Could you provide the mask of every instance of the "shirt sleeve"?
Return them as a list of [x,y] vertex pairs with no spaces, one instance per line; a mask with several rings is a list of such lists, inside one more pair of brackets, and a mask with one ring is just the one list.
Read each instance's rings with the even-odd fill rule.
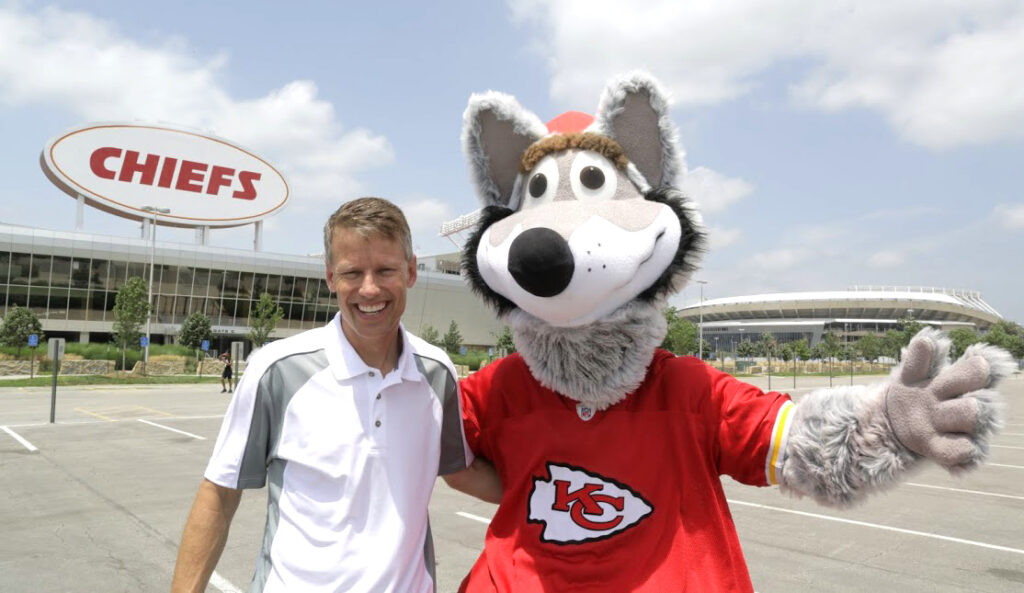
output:
[[212,454],[203,476],[214,483],[229,488],[259,488],[265,486],[267,469],[266,461],[270,448],[270,406],[260,398],[260,374],[254,368],[242,375],[227,410]]
[[441,457],[439,464],[438,475],[446,475],[460,471],[470,466],[474,459],[474,455],[465,435],[462,419],[462,402],[459,387],[454,369],[449,362],[449,370],[444,388],[443,405],[443,415],[441,441]]
[[738,380],[730,375],[708,366],[708,372],[711,383],[712,399],[717,405],[717,460],[720,473],[730,476],[744,484],[763,486],[775,484],[775,471],[779,453],[782,447],[789,413],[793,405],[788,395],[776,392],[764,392],[755,386]]

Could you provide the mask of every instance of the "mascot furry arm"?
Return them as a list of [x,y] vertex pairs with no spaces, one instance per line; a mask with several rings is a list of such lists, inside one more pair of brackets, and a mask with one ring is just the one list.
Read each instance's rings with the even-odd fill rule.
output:
[[488,532],[483,553],[462,586],[463,591],[753,591],[720,483],[722,473],[753,486],[779,485],[784,492],[843,508],[894,483],[927,458],[954,472],[972,468],[984,460],[989,437],[999,424],[999,398],[992,388],[1013,369],[1010,356],[995,347],[973,345],[958,362],[948,364],[949,340],[936,330],[922,330],[905,350],[902,365],[881,385],[818,390],[795,405],[783,394],[762,392],[691,357],[675,357],[657,348],[665,336],[664,299],[682,286],[697,267],[706,238],[694,206],[672,186],[680,163],[666,99],[654,80],[638,72],[609,83],[594,117],[572,111],[545,125],[508,95],[492,92],[472,97],[465,115],[463,140],[476,188],[486,208],[465,248],[463,265],[474,289],[510,324],[518,353],[487,366],[461,383],[466,433],[474,450],[496,464],[505,492]]

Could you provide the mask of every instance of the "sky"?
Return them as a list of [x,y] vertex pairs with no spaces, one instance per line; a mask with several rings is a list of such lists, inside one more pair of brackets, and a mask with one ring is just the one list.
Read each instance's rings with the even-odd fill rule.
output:
[[[1005,318],[1024,323],[1024,109],[1024,4],[1018,0],[911,0],[807,2],[803,0],[587,0],[308,2],[45,2],[0,0],[0,222],[58,230],[75,229],[76,203],[47,180],[38,163],[46,142],[72,128],[99,120],[165,123],[202,130],[233,141],[274,163],[288,179],[292,194],[287,208],[264,222],[263,251],[298,254],[321,253],[323,220],[343,201],[363,195],[386,196],[406,210],[419,256],[453,251],[453,244],[437,234],[441,223],[477,209],[460,143],[463,110],[471,93],[496,90],[512,94],[544,122],[569,109],[593,113],[606,81],[632,69],[648,70],[669,90],[686,165],[675,183],[699,204],[712,240],[702,268],[703,298],[812,290],[841,290],[854,285],[923,286],[976,291]],[[85,232],[140,237],[140,224],[87,208]],[[210,244],[251,249],[253,228],[213,229]],[[193,242],[194,231],[160,227],[159,241]],[[678,306],[700,300],[696,283],[671,299]]]

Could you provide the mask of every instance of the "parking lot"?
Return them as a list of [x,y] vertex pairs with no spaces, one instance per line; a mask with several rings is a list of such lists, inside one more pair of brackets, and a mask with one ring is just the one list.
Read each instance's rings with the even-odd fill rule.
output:
[[[5,388],[0,384],[0,573],[0,592],[167,591],[182,527],[229,399],[216,385],[59,388],[55,424],[49,424],[50,394],[49,388]],[[980,592],[1018,592],[1024,590],[1024,378],[1017,374],[1001,389],[1008,399],[1007,426],[995,440],[989,466],[958,479],[930,466],[912,476],[905,485],[852,510],[840,512],[781,496],[776,489],[758,489],[727,483],[726,490],[757,591],[762,593],[898,591],[915,593]],[[454,591],[478,554],[493,506],[455,493],[439,481],[431,505],[431,521],[437,550],[439,591]],[[265,489],[245,494],[209,593],[246,590],[264,525]],[[773,388],[801,395],[826,379],[800,379],[794,391],[790,378],[773,378]]]

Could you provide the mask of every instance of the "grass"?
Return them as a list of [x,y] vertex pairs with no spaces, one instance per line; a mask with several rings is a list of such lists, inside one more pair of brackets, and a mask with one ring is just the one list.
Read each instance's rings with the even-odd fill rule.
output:
[[[58,376],[57,382],[58,386],[99,385],[165,384],[183,384],[218,383],[221,378],[210,376],[175,375],[159,376],[145,376],[119,375],[82,375]],[[4,379],[0,376],[0,387],[19,387],[52,386],[52,375],[45,375],[31,378]]]

